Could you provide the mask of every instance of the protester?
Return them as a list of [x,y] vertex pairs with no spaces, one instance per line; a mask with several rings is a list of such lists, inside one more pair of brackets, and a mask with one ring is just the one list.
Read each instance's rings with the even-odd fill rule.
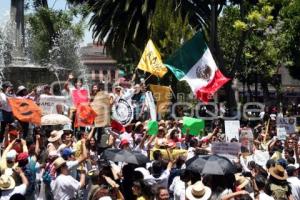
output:
[[[105,101],[96,95],[104,89],[95,83],[89,92],[79,93],[84,90],[83,81],[70,74],[64,88],[68,95],[68,99],[64,97],[56,98],[64,101],[65,112],[53,113],[63,115],[68,119],[63,123],[57,118],[51,119],[54,125],[43,125],[42,119],[49,116],[36,112],[41,124],[28,117],[20,119],[15,116],[12,111],[14,105],[9,104],[8,98],[16,98],[25,103],[39,101],[39,94],[47,94],[50,100],[55,98],[49,86],[45,86],[44,93],[38,90],[28,94],[31,88],[20,85],[14,94],[13,85],[9,82],[3,82],[3,91],[0,95],[0,108],[3,115],[1,122],[2,143],[3,149],[0,161],[0,183],[1,195],[0,199],[59,200],[96,200],[101,199],[136,200],[165,200],[169,199],[180,200],[277,200],[300,200],[299,162],[300,144],[298,132],[295,130],[283,137],[276,131],[279,126],[278,119],[287,116],[274,106],[261,113],[257,121],[248,121],[241,117],[237,135],[229,138],[232,127],[228,131],[226,121],[221,118],[228,115],[225,107],[218,118],[212,121],[198,122],[195,116],[189,116],[194,120],[188,121],[186,117],[175,118],[171,115],[156,115],[157,119],[153,118],[146,85],[142,83],[132,83],[132,87],[118,82],[114,83],[110,96],[103,105],[108,105],[108,112],[99,111],[100,115],[96,125],[89,112],[79,111],[78,106],[90,106],[96,103],[100,105]],[[208,106],[202,105],[201,111],[208,113]],[[25,116],[34,114],[33,109],[25,112]],[[85,125],[75,126],[80,119]],[[77,97],[72,96],[73,92],[79,92]],[[48,105],[56,104],[49,100]],[[108,116],[109,121],[102,120]],[[40,108],[46,109],[37,102]],[[250,115],[257,115],[251,111]],[[183,117],[185,111],[181,110]],[[28,129],[24,124],[29,124]]]
[[76,194],[80,188],[84,187],[85,183],[85,172],[81,173],[80,178],[80,182],[75,179],[71,176],[70,177],[68,167],[66,161],[62,158],[58,158],[53,162],[57,175],[56,179],[51,182],[51,187],[53,195],[54,200],[68,199],[72,199],[75,198]]

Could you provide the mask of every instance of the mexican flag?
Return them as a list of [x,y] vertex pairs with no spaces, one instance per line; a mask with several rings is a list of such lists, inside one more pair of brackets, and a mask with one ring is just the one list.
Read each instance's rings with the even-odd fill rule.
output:
[[193,92],[198,99],[204,102],[208,102],[215,92],[227,82],[230,80],[224,76],[218,68],[208,47],[205,42],[205,41],[201,32],[198,32],[193,38],[188,41],[172,55],[167,59],[165,63],[168,68],[174,73],[178,80],[183,80],[187,81]]

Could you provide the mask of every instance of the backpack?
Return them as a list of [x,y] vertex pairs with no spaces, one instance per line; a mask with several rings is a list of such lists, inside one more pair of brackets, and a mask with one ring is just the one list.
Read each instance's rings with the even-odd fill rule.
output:
[[44,172],[43,171],[42,179],[45,184],[50,185],[52,179],[50,171],[50,165],[47,165]]
[[287,194],[288,190],[288,186],[283,186],[272,184],[271,183],[270,188],[272,192],[272,196],[273,196],[275,200],[278,199],[288,199]]

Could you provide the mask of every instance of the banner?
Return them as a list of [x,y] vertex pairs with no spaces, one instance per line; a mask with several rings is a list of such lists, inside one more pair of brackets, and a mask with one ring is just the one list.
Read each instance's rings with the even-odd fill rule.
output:
[[42,124],[41,123],[41,119],[42,111],[40,107],[33,101],[29,99],[21,98],[9,98],[8,100],[10,105],[12,109],[13,115],[19,120],[23,122],[28,122],[38,125]]
[[91,104],[92,109],[97,113],[97,115],[94,122],[95,122],[95,127],[104,127],[110,124],[110,95],[105,92],[98,92],[93,101]]
[[67,98],[64,96],[56,96],[44,95],[40,95],[39,106],[40,106],[42,110],[42,114],[44,115],[51,114],[63,114],[65,109],[64,107],[67,103]]
[[133,118],[133,108],[129,102],[124,99],[122,99],[120,98],[114,105],[113,103],[112,112],[112,118],[119,122],[124,126],[129,125]]
[[225,131],[226,141],[230,141],[232,138],[236,138],[235,139],[239,140],[239,136],[240,122],[239,120],[226,120],[225,123]]
[[280,140],[286,140],[287,136],[287,133],[285,128],[283,127],[278,127],[276,128],[277,130],[277,138]]
[[[187,157],[187,150],[183,149],[170,149],[170,156],[172,156],[171,160],[172,159],[175,160],[180,156]],[[153,157],[153,152],[157,150],[159,150],[161,152],[162,156],[163,159],[168,160],[169,160],[169,156],[167,150],[163,149],[159,149],[153,148],[150,151],[150,160],[151,160],[155,159]]]
[[241,145],[240,143],[232,142],[233,143],[227,142],[214,142],[213,144],[212,142],[211,150],[212,154],[223,155],[231,155],[237,157],[238,157],[239,153],[240,153]]
[[150,89],[152,92],[156,101],[157,107],[157,112],[160,113],[164,113],[168,111],[169,107],[171,104],[172,95],[171,94],[171,88],[166,86],[154,85],[150,85]]
[[289,134],[295,133],[296,125],[296,118],[294,117],[286,117],[280,118],[282,117],[277,117],[276,122],[278,128],[280,127],[284,127],[286,129],[286,133]]
[[239,130],[241,131],[240,132],[239,141],[243,147],[247,148],[252,154],[253,151],[253,142],[254,138],[253,137],[253,133],[251,128],[243,128]]
[[145,94],[145,103],[148,108],[149,108],[150,112],[150,116],[151,120],[156,121],[157,119],[157,115],[155,103],[151,92],[149,91],[148,90]]
[[75,107],[78,107],[78,105],[84,103],[88,103],[89,101],[88,94],[88,90],[84,89],[76,89],[72,91],[72,100]]
[[77,127],[83,127],[93,125],[94,121],[95,118],[97,114],[96,113],[89,105],[79,104],[76,110],[75,124],[74,122],[76,128]]

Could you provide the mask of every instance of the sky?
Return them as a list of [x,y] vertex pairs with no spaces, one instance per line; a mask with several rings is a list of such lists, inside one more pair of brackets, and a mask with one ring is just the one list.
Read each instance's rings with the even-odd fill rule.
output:
[[[2,23],[7,20],[9,16],[10,6],[11,0],[0,0],[0,23]],[[66,0],[48,0],[48,4],[50,8],[59,9],[66,9]],[[85,32],[82,45],[86,45],[87,43],[91,43],[92,41],[92,34],[86,27]],[[77,21],[79,20],[78,18]],[[76,22],[76,19],[75,20]]]

